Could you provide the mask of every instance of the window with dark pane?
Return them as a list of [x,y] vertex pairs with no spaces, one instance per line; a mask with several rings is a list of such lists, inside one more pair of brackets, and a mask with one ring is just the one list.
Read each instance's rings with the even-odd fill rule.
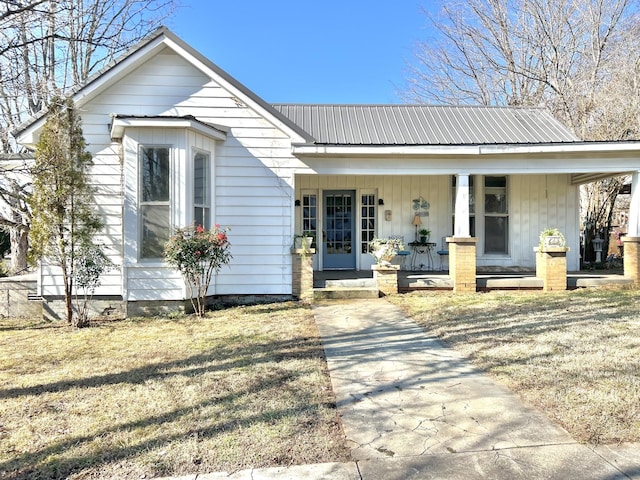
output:
[[[311,233],[317,242],[317,194],[304,194],[302,197],[302,227],[303,233]],[[315,248],[318,248],[314,245],[311,245]]]
[[325,204],[324,211],[325,215],[324,224],[324,229],[322,233],[326,253],[338,255],[351,253],[353,249],[352,229],[355,225],[352,223],[354,214],[352,202],[351,193],[337,193],[333,194],[325,194]]
[[509,222],[508,209],[507,176],[486,176],[484,182],[484,196],[485,232],[484,247],[485,253],[494,254],[507,254],[509,249]]
[[140,174],[140,241],[139,258],[161,258],[165,243],[169,240],[170,229],[170,146],[141,146],[139,150]]
[[201,225],[206,229],[211,228],[210,213],[210,154],[196,151],[194,155],[194,224]]

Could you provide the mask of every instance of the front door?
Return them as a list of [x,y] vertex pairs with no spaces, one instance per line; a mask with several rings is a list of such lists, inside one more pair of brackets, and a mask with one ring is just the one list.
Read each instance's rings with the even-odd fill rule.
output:
[[356,247],[354,215],[356,211],[354,207],[355,199],[355,191],[346,190],[338,191],[325,191],[323,195],[324,214],[323,243],[323,263],[324,269],[355,269],[356,263]]

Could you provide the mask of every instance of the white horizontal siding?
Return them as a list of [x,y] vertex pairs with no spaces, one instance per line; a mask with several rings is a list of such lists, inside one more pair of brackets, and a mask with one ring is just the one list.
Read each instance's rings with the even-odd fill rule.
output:
[[[58,267],[47,265],[41,266],[42,274],[40,279],[41,295],[46,296],[65,296],[64,283],[61,271]],[[101,278],[101,285],[95,290],[95,295],[120,295],[121,275],[120,267],[108,270]],[[111,255],[110,257],[114,262],[115,260]],[[82,294],[82,290],[78,293]],[[119,293],[114,293],[116,291]]]
[[167,267],[159,267],[139,265],[137,267],[127,267],[127,298],[132,301],[151,300],[175,300],[184,299],[185,295],[185,287],[181,275],[174,269]]
[[[217,293],[279,293],[291,293],[289,244],[292,233],[291,211],[292,199],[292,164],[300,164],[290,155],[290,141],[285,134],[263,119],[254,111],[241,104],[231,95],[177,57],[162,55],[155,58],[125,79],[115,88],[95,101],[97,112],[154,115],[194,115],[203,121],[226,126],[231,129],[226,142],[214,149],[215,174],[214,221],[232,229],[230,234],[233,258],[231,266],[218,276],[216,289]],[[248,263],[262,275],[233,275],[233,262]],[[143,293],[136,280],[131,279],[127,287],[131,299],[148,298],[150,294]],[[164,286],[160,295],[166,299],[183,298],[178,291]],[[173,62],[172,78],[157,78],[166,65]],[[136,261],[133,253],[126,257],[132,265]],[[264,265],[272,265],[273,272],[264,271]],[[181,82],[178,89],[172,88],[172,81]],[[179,75],[175,65],[182,65],[183,69]],[[185,196],[176,201],[189,202]],[[195,138],[190,138],[189,143],[195,145]],[[256,248],[263,253],[256,256]],[[282,182],[281,175],[289,179]]]

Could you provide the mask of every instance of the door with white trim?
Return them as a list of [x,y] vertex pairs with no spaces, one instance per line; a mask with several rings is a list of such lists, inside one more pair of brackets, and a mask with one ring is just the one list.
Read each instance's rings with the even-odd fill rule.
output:
[[323,251],[323,269],[356,269],[356,255],[357,245],[355,235],[355,190],[332,190],[323,192],[323,208],[324,212],[322,245]]

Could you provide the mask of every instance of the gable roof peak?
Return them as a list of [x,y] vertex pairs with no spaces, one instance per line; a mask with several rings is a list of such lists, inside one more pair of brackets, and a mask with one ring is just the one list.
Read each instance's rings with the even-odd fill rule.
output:
[[[288,131],[297,141],[304,140],[309,140],[308,134],[269,104],[206,57],[185,42],[165,26],[160,26],[120,56],[90,77],[80,85],[73,89],[69,94],[76,103],[85,102],[99,93],[139,66],[143,62],[168,47],[206,75],[220,81],[232,94],[242,98],[255,109]],[[32,133],[39,129],[43,124],[46,113],[44,109],[18,127],[13,133],[20,142],[26,144],[33,143]]]

